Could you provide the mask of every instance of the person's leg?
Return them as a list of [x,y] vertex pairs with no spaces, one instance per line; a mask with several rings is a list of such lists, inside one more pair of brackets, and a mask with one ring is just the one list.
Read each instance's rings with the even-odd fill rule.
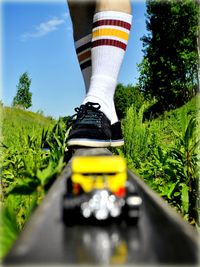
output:
[[130,1],[128,0],[99,0],[97,3],[93,24],[92,43],[92,74],[90,87],[86,97],[83,103],[92,102],[96,102],[100,104],[102,110],[113,124],[118,121],[113,99],[120,68],[126,48],[132,19]]
[[71,18],[72,22],[74,39],[76,51],[81,70],[84,80],[86,93],[87,93],[89,88],[91,76],[91,46],[92,30],[93,18],[95,11],[96,6],[96,2],[94,1],[82,1],[82,2],[74,0],[67,0]]
[[117,11],[129,14],[132,15],[131,8],[130,0],[98,0],[96,5],[96,9],[95,13],[105,11]]
[[[68,145],[99,146],[97,147],[114,145],[118,146],[123,144],[123,140],[116,140],[115,135],[118,136],[120,135],[115,133],[119,130],[118,120],[116,114],[113,98],[117,81],[119,70],[122,62],[128,39],[128,35],[131,27],[130,2],[129,0],[114,1],[108,0],[99,0],[96,7],[96,12],[93,19],[92,43],[92,72],[91,83],[86,97],[82,106],[78,109],[79,119],[78,117],[70,133],[68,140]],[[75,40],[77,40],[89,32],[88,24],[91,24],[91,15],[90,20],[79,28],[81,19],[77,14],[78,10],[77,2],[72,0],[72,5],[70,5],[70,11],[72,18]],[[82,3],[79,2],[80,7],[82,11]]]

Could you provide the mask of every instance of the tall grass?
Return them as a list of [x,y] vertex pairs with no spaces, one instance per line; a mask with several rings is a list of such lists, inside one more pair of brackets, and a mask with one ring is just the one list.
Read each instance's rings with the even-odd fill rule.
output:
[[[1,156],[0,163],[1,167],[0,202],[1,215],[0,228],[0,243],[1,247],[0,254],[1,258],[6,255],[9,249],[29,218],[34,208],[39,205],[50,186],[62,169],[64,165],[65,136],[65,125],[48,118],[43,117],[42,115],[13,108],[2,108],[3,118],[1,124],[3,135],[3,139],[1,139],[1,145],[0,150]],[[48,153],[43,148],[48,145],[50,149]]]
[[199,201],[198,191],[199,193],[199,178],[200,176],[199,167],[200,138],[198,130],[199,106],[197,105],[199,98],[199,94],[196,98],[181,108],[164,114],[159,118],[148,121],[143,121],[143,115],[147,104],[145,104],[137,111],[134,105],[129,108],[123,121],[123,129],[125,144],[122,149],[118,149],[118,153],[123,155],[127,159],[128,165],[135,173],[139,175],[156,191],[168,202],[176,208],[184,217],[188,221],[193,224],[199,223],[199,204],[196,203]]
[[[199,223],[199,193],[199,171],[200,167],[199,162],[199,131],[198,116],[200,94],[182,108],[166,113],[159,118],[149,121],[143,121],[143,114],[149,103],[144,103],[139,110],[133,105],[127,111],[125,119],[122,122],[125,144],[123,148],[117,150],[117,152],[126,158],[130,168],[141,177],[168,202],[172,205],[192,224]],[[0,148],[1,162],[0,207],[1,211],[0,234],[1,252],[0,257],[4,257],[9,249],[29,218],[32,211],[41,201],[49,187],[64,166],[65,146],[66,134],[65,125],[46,118],[41,115],[30,112],[26,112],[22,110],[9,108],[1,106],[1,127],[4,139],[1,138],[1,150]],[[47,153],[42,149],[46,144],[51,150]],[[196,203],[194,200],[195,195]]]
[[142,163],[150,159],[152,153],[155,148],[158,147],[161,142],[162,136],[161,138],[160,133],[162,126],[163,121],[160,121],[156,124],[149,122],[143,122],[143,116],[144,112],[148,104],[145,104],[137,111],[133,104],[127,111],[125,119],[123,121],[122,125],[125,143],[123,147],[120,152],[125,156],[128,162],[129,166],[136,171],[140,168]]
[[47,130],[52,128],[55,125],[56,121],[45,117],[40,114],[22,110],[17,108],[3,107],[1,107],[1,124],[3,143],[8,147],[13,147],[18,148],[23,145],[26,140],[26,136],[34,136],[38,138],[38,141],[40,141],[39,138],[41,136],[43,129]]
[[129,163],[133,163],[135,168],[138,168],[140,163],[142,159],[147,157],[148,153],[148,145],[150,137],[150,133],[149,131],[148,124],[144,124],[143,121],[143,113],[145,106],[144,104],[141,108],[138,113],[135,107],[133,106],[128,109],[126,115],[125,119],[123,123],[123,129],[125,144],[122,150],[122,151],[124,155],[127,159]]

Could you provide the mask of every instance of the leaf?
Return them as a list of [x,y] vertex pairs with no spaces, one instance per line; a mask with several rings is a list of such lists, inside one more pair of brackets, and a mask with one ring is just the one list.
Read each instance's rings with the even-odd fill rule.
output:
[[187,149],[189,149],[189,145],[192,138],[194,134],[195,128],[196,130],[196,124],[197,126],[195,118],[192,117],[189,122],[184,136],[185,145]]
[[37,172],[37,176],[40,181],[42,186],[45,186],[49,181],[55,174],[56,172],[54,167],[54,163],[51,161],[50,160],[48,166],[44,169],[42,170],[38,169]]
[[31,214],[37,205],[38,196],[36,192],[34,192],[31,196],[30,195],[31,199],[29,206],[26,211],[26,218],[28,218],[32,215]]
[[0,242],[1,246],[0,253],[0,258],[1,258],[7,254],[8,250],[16,239],[18,234],[19,234],[19,230],[16,218],[16,215],[14,211],[15,201],[15,199],[10,197],[8,202],[8,200],[7,199],[6,205],[0,210],[1,214],[0,221]]
[[182,193],[178,192],[175,192],[174,195],[176,197],[180,195]]
[[182,186],[181,193],[182,209],[185,215],[186,214],[187,214],[189,210],[189,193],[188,195],[189,190],[188,186],[186,184],[182,183],[180,184],[181,188]]
[[36,179],[35,178],[35,182],[33,179],[25,179],[18,181],[16,184],[11,187],[8,188],[7,193],[8,194],[13,194],[28,195],[32,193],[36,190],[38,183]]
[[168,192],[167,196],[170,200],[171,198],[171,196],[178,182],[178,181],[175,183],[171,184],[171,185]]
[[192,147],[189,152],[193,153],[199,148],[200,144],[200,140],[197,141],[197,143],[196,141]]

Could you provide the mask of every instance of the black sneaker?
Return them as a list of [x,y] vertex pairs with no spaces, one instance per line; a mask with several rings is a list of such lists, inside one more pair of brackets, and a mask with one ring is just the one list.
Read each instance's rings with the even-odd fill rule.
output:
[[124,145],[124,141],[122,136],[121,125],[120,121],[117,122],[111,125],[111,130],[112,134],[111,139],[111,147],[115,147],[122,146]]
[[104,113],[100,111],[100,105],[97,103],[93,103],[89,102],[79,107],[74,110],[78,113],[75,114],[76,118],[72,125],[72,128],[69,135],[67,142],[67,146],[73,146],[96,147],[111,147],[111,125],[109,120]]

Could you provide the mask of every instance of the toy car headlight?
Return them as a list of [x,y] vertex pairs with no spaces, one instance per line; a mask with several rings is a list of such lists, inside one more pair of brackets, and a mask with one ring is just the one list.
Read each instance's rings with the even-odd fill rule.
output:
[[142,203],[142,198],[140,196],[134,195],[136,196],[130,196],[126,199],[126,203],[130,206],[140,206]]
[[125,204],[124,200],[117,197],[106,190],[98,190],[96,191],[95,191],[90,200],[81,204],[81,210],[82,214],[85,218],[89,218],[93,215],[97,220],[104,220],[108,219],[109,216],[114,217],[118,217],[121,213],[122,206]]

